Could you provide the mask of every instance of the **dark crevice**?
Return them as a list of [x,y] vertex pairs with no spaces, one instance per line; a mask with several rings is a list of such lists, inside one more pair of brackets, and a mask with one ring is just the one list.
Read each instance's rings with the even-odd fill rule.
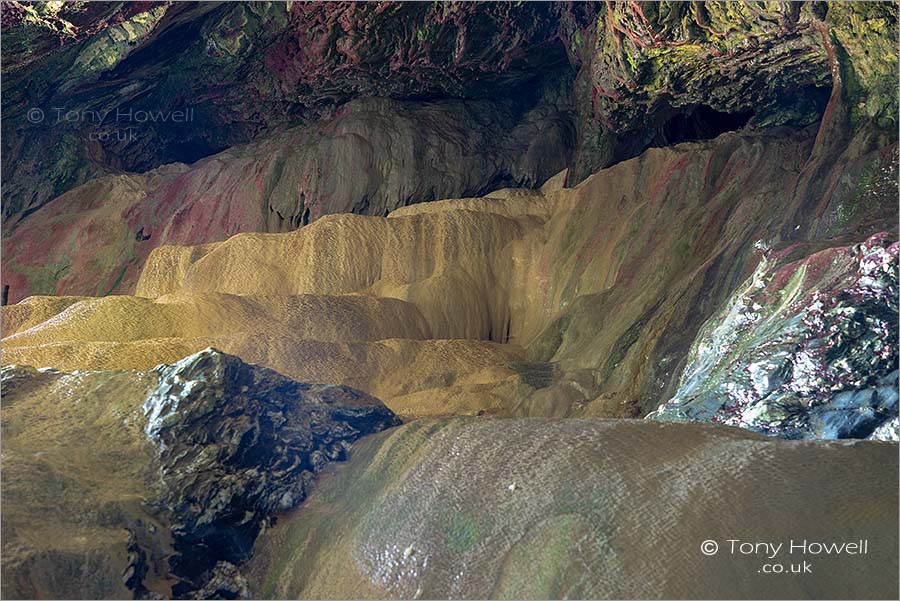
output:
[[753,110],[735,113],[722,112],[705,105],[699,105],[690,111],[674,115],[664,122],[658,129],[656,135],[650,143],[649,147],[663,147],[681,143],[712,139],[726,132],[739,130],[746,126],[754,114]]
[[292,216],[291,223],[293,230],[303,226],[308,225],[310,216],[310,207],[307,205],[305,192],[299,192],[298,205],[301,210],[299,214]]
[[[184,140],[172,142],[164,146],[162,154],[168,161],[173,161],[188,164],[192,164],[203,158],[222,152],[228,148],[228,144],[218,143],[200,138],[192,138]],[[146,165],[152,165],[152,162]],[[176,126],[169,126],[173,128]]]
[[368,210],[370,205],[370,199],[368,193],[355,203],[355,204],[350,212],[357,214],[368,214]]
[[502,172],[496,174],[483,186],[477,190],[474,194],[475,197],[485,196],[497,190],[508,188],[512,188],[519,187],[520,184],[507,172]]

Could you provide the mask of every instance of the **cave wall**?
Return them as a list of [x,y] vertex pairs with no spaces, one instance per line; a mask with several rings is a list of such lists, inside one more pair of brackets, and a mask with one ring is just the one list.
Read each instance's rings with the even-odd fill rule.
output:
[[[135,37],[101,74],[77,75],[70,62],[131,21],[121,14],[81,40],[62,33],[60,48],[12,60],[13,81],[38,65],[84,81],[40,92],[40,81],[11,95],[3,127],[22,119],[23,99],[77,97],[102,104],[129,94],[128,80],[152,88],[149,99],[178,84],[205,110],[214,104],[217,125],[192,130],[213,133],[230,123],[258,124],[259,131],[228,137],[229,148],[188,165],[174,162],[139,174],[93,162],[109,172],[46,202],[16,201],[16,173],[4,191],[4,280],[11,303],[37,292],[82,295],[142,292],[137,278],[152,250],[167,244],[194,245],[165,265],[177,279],[215,243],[242,232],[286,232],[335,212],[382,215],[415,202],[483,194],[507,186],[535,187],[568,164],[567,183],[580,182],[541,237],[527,242],[544,249],[506,285],[522,296],[545,294],[539,317],[526,302],[475,302],[470,324],[455,323],[449,295],[418,290],[440,307],[431,334],[525,343],[531,361],[590,371],[590,387],[604,412],[644,414],[671,396],[694,333],[750,272],[757,259],[752,244],[806,249],[858,243],[877,231],[896,232],[895,196],[890,181],[897,158],[896,5],[881,3],[614,3],[526,5],[318,5],[247,5],[243,8],[168,7],[151,30],[127,27]],[[205,61],[231,56],[233,69],[214,78],[187,60],[196,44],[203,44]],[[149,51],[173,39],[185,42],[167,67],[182,80],[167,82]],[[23,31],[59,26],[64,13],[46,11],[11,24]],[[132,148],[149,165],[170,159],[156,142]],[[475,270],[484,287],[510,276],[499,268],[492,273]],[[247,117],[236,108],[247,104],[275,121]],[[23,129],[12,156],[36,143]],[[9,160],[3,168],[19,169],[29,161]],[[481,215],[475,233],[494,226]],[[262,289],[288,281],[275,275]],[[373,246],[363,241],[346,257]],[[218,85],[215,100],[202,86]],[[332,266],[309,264],[309,274]],[[688,153],[684,142],[701,143]]]
[[[812,128],[818,136],[785,210],[792,211],[778,237],[785,240],[829,236],[828,228],[807,232],[820,198],[849,194],[834,166],[889,147],[897,140],[896,5],[888,3],[539,3],[513,4],[333,3],[231,3],[224,5],[177,3],[26,4],[4,3],[4,45],[3,176],[4,285],[7,303],[38,293],[88,295],[131,292],[148,253],[159,244],[204,244],[244,231],[286,231],[336,211],[379,215],[409,203],[479,194],[509,186],[535,187],[567,165],[570,185],[649,148],[712,138],[735,129]],[[170,114],[183,110],[181,122],[142,123],[135,140],[102,139],[132,122],[98,123],[123,111]],[[75,113],[74,121],[53,122],[58,106]],[[35,120],[30,108],[41,108],[44,118]]]
[[[3,12],[3,305],[3,355],[4,433],[13,443],[3,493],[12,540],[3,553],[4,596],[103,596],[292,597],[479,596],[634,596],[690,596],[785,592],[783,581],[751,578],[725,556],[718,572],[691,560],[671,518],[731,534],[748,523],[770,523],[773,541],[788,519],[816,533],[864,513],[873,542],[896,543],[896,444],[816,440],[801,444],[762,437],[898,440],[897,3],[637,2],[573,3],[2,3]],[[849,576],[825,560],[824,580],[793,582],[797,594],[896,590],[896,558],[877,556]],[[118,108],[190,115],[189,120],[143,123],[137,139],[93,138],[122,129],[95,116]],[[360,442],[347,467],[324,478],[300,513],[283,514],[305,497],[312,478],[328,461],[344,459],[350,439],[396,423],[394,414],[414,423]],[[646,549],[628,538],[660,548],[675,569],[648,569]],[[615,419],[637,417],[708,421],[742,428]],[[655,504],[645,491],[662,489],[686,502]],[[73,121],[48,122],[57,103],[77,112]],[[347,536],[314,536],[348,524]],[[360,411],[379,417],[367,425],[356,420]]]
[[[175,3],[169,2],[3,3],[4,49],[3,147],[4,217],[31,210],[92,177],[115,171],[141,172],[171,162],[192,162],[285,126],[293,126],[329,117],[338,107],[355,98],[433,99],[438,98],[534,100],[535,81],[569,67],[558,36],[555,4],[460,3]],[[173,111],[192,109],[191,116],[172,116]]]
[[[90,178],[113,170],[144,171],[170,162],[190,162],[287,126],[324,118],[355,97],[384,97],[404,100],[505,98],[530,106],[552,86],[554,101],[564,101],[577,117],[578,144],[569,183],[650,147],[712,136],[740,126],[808,125],[820,121],[834,88],[847,89],[847,110],[854,123],[872,122],[888,133],[897,126],[896,57],[897,5],[890,3],[639,2],[547,3],[266,3],[22,3],[4,2],[4,154],[4,217],[31,210]],[[137,111],[164,114],[193,108],[189,122],[111,122],[117,114],[132,115]],[[124,129],[137,129],[137,138],[117,139]]]
[[[650,150],[595,174],[574,188],[560,188],[562,174],[540,190],[517,189],[493,192],[485,197],[419,203],[397,209],[385,217],[348,214],[327,215],[299,229],[277,233],[240,233],[216,244],[156,246],[147,259],[132,296],[81,298],[35,297],[5,309],[4,361],[69,369],[145,369],[212,346],[303,380],[354,386],[375,395],[400,414],[441,415],[490,411],[507,415],[640,417],[674,396],[698,332],[764,260],[773,272],[810,256],[852,256],[854,245],[881,231],[887,244],[896,239],[896,146],[845,157],[825,172],[824,180],[836,182],[831,194],[807,197],[810,158],[818,155],[816,129],[730,132],[715,139]],[[821,286],[813,268],[805,286],[832,297],[852,295],[841,307],[867,303],[854,283]],[[855,371],[868,376],[888,363],[897,346],[886,339],[884,349],[848,348],[872,363]],[[773,282],[763,304],[777,312],[783,283]],[[815,315],[813,298],[783,314]],[[884,323],[896,322],[896,310],[879,301]],[[839,378],[839,386],[853,388],[856,376]],[[847,359],[843,350],[825,363]]]
[[[717,135],[723,130],[743,122],[757,128],[785,125],[801,127],[821,121],[827,110],[847,112],[846,119],[829,125],[829,135],[846,135],[856,127],[870,125],[889,141],[897,137],[897,7],[896,3],[758,2],[712,2],[608,2],[601,5],[595,22],[586,27],[576,19],[562,19],[561,24],[572,61],[579,69],[575,83],[579,138],[575,161],[569,175],[570,183],[578,182],[597,170],[633,156],[651,146]],[[717,128],[690,118],[699,110],[721,117]],[[680,120],[687,135],[662,135]],[[832,101],[841,98],[841,110]]]
[[330,213],[382,215],[408,204],[450,197],[477,196],[500,187],[535,187],[565,168],[574,142],[574,128],[568,113],[552,105],[542,105],[521,114],[513,102],[483,100],[418,102],[383,99],[359,99],[346,104],[334,118],[306,126],[300,126],[247,145],[235,147],[190,165],[172,164],[142,174],[114,174],[98,177],[69,191],[10,228],[3,241],[4,281],[8,286],[8,302],[16,302],[32,294],[102,295],[133,292],[141,268],[150,252],[160,244],[194,244],[218,241],[243,231],[281,232],[296,229]]

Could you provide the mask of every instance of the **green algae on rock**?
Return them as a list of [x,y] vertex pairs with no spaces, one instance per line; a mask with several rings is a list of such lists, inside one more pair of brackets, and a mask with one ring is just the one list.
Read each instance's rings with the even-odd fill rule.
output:
[[183,597],[205,590],[217,594],[242,590],[242,578],[234,566],[247,559],[257,535],[277,511],[293,508],[305,498],[311,480],[329,462],[342,460],[352,440],[400,422],[375,398],[346,387],[300,384],[267,369],[243,363],[240,359],[210,349],[150,371],[104,371],[62,372],[17,366],[3,367],[3,596],[72,598]]
[[871,127],[894,139],[898,120],[897,63],[898,8],[895,2],[824,2],[780,3],[715,1],[699,2],[607,2],[592,27],[563,22],[569,34],[571,56],[582,70],[576,80],[579,140],[575,162],[568,176],[575,183],[598,169],[630,157],[649,147],[716,135],[748,123],[751,127],[815,124],[840,104],[852,115],[852,127]]

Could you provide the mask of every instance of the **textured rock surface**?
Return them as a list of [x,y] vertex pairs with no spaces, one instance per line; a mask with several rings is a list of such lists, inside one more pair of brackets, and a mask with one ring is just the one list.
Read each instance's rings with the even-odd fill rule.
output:
[[[323,213],[349,211],[376,214],[405,203],[481,193],[507,185],[534,185],[571,162],[570,183],[650,147],[706,138],[744,127],[802,126],[821,122],[818,143],[795,190],[801,201],[832,195],[835,167],[896,141],[897,8],[893,3],[600,3],[476,4],[331,3],[190,5],[185,3],[25,4],[10,1],[4,14],[9,52],[4,71],[10,93],[4,96],[4,231],[10,303],[32,294],[128,294],[149,251],[160,243],[195,244],[220,240],[241,231],[279,231],[297,227]],[[184,174],[177,161],[192,162],[253,139],[273,141],[242,152],[227,151]],[[368,96],[402,99],[405,109],[384,101],[361,111],[347,102]],[[318,124],[284,138],[281,129],[322,118]],[[161,176],[127,174],[169,163]],[[49,242],[36,263],[32,246],[37,238]],[[40,123],[29,122],[29,106],[45,111]],[[118,140],[119,130],[137,130],[137,139]],[[135,110],[159,116],[134,124]],[[53,198],[54,210],[31,213]],[[433,103],[454,105],[442,117]],[[356,178],[335,177],[349,168]]]
[[[674,396],[692,342],[700,328],[754,270],[765,253],[754,245],[762,240],[792,260],[897,228],[895,148],[851,147],[824,172],[809,167],[819,148],[811,130],[725,134],[714,140],[653,150],[596,174],[577,187],[498,191],[482,198],[415,204],[381,217],[330,215],[291,233],[237,235],[224,242],[193,247],[163,246],[152,251],[135,290],[151,300],[116,296],[76,303],[58,317],[4,339],[4,361],[72,369],[128,367],[146,369],[212,345],[304,380],[355,386],[379,397],[397,412],[416,415],[443,415],[484,411],[523,415],[570,415],[643,416]],[[803,185],[816,177],[832,181],[827,196]]]
[[57,316],[6,338],[9,347],[32,346],[61,341],[90,341],[123,342],[148,339],[189,338],[211,337],[226,333],[252,333],[264,336],[276,336],[285,331],[302,338],[333,342],[361,342],[396,337],[410,339],[431,339],[431,330],[416,306],[398,299],[358,295],[239,296],[226,294],[182,294],[165,295],[153,300],[141,297],[115,296],[80,300],[64,309]]
[[3,367],[3,597],[124,598],[157,594],[182,597],[207,587],[205,594],[234,587],[240,592],[242,579],[233,567],[248,558],[257,534],[277,512],[293,508],[305,498],[311,480],[328,462],[342,460],[351,441],[399,422],[377,399],[347,387],[301,384],[272,371],[243,363],[240,359],[208,349],[172,365],[162,365],[151,371],[60,372],[19,366]]
[[85,297],[62,296],[32,296],[20,302],[3,308],[1,325],[2,329],[2,336],[5,337],[42,323],[61,312],[71,305],[81,300],[85,300]]
[[[3,16],[8,39],[4,75],[12,85],[4,100],[5,153],[16,158],[5,163],[4,216],[34,208],[91,177],[112,170],[142,171],[168,162],[193,161],[282,126],[321,117],[352,98],[375,96],[398,98],[528,98],[531,103],[536,89],[575,87],[571,98],[578,116],[579,150],[570,181],[579,181],[597,169],[656,145],[712,136],[745,125],[808,124],[843,110],[857,124],[867,123],[892,136],[897,123],[896,64],[897,5],[890,3],[637,2],[508,4],[334,3],[187,5],[183,3],[8,3]],[[134,121],[112,127],[89,117],[110,110],[168,113],[189,107],[195,108],[196,128],[168,120],[140,124],[138,138],[118,135]],[[40,107],[48,115],[73,111],[77,118],[29,123],[27,110]],[[28,181],[37,170],[46,173],[38,187]]]
[[75,294],[98,295],[133,292],[137,276],[150,251],[162,244],[195,244],[218,241],[242,231],[285,231],[295,229],[327,214],[348,212],[378,215],[414,202],[481,194],[508,186],[536,186],[565,168],[575,140],[569,117],[554,107],[542,107],[521,116],[513,104],[492,101],[415,103],[367,99],[347,104],[336,118],[313,126],[296,128],[251,145],[233,148],[191,166],[171,165],[143,174],[106,175],[72,190],[18,223],[15,218],[6,220],[3,244],[4,265],[3,282],[10,286],[8,302],[15,302],[33,294]]
[[[192,162],[265,133],[331,114],[339,105],[358,97],[495,99],[500,96],[528,105],[543,78],[553,80],[568,69],[565,50],[557,38],[556,6],[547,4],[308,3],[267,2],[230,4],[150,2],[126,3],[9,3],[4,4],[4,78],[8,91],[3,100],[4,165],[4,216],[35,208],[88,179],[112,171],[144,171],[170,162]],[[34,124],[30,108],[42,109],[45,118]],[[190,118],[172,112],[193,108]]]
[[[3,137],[2,412],[3,445],[2,597],[675,598],[891,597],[897,591],[897,444],[897,319],[897,3],[859,2],[326,3],[22,2],[3,2]],[[816,554],[812,574],[788,578],[759,573],[765,557],[740,558],[725,547],[732,537],[757,541],[866,541],[866,556]],[[477,415],[482,418],[419,421],[356,443],[349,462],[309,487],[315,475],[346,455],[351,440],[397,423],[396,413],[408,418]],[[670,399],[659,415],[737,425],[576,418],[643,417]],[[706,558],[698,547],[705,538],[719,541],[720,555]],[[777,440],[781,438],[870,438],[864,441]]]
[[[458,418],[439,422],[419,421],[359,442],[350,461],[325,477],[304,506],[262,536],[250,570],[251,590],[260,597],[283,598],[785,598],[891,597],[897,589],[897,446],[889,443],[798,442],[777,440],[722,426],[634,421]],[[760,541],[869,539],[869,555],[778,556],[783,563],[811,561],[813,573],[776,578],[758,572],[769,559],[730,555],[727,538]],[[700,544],[706,539],[719,542],[721,551],[711,558],[700,554]]]
[[344,459],[350,443],[359,437],[400,423],[377,399],[346,387],[300,384],[272,371],[246,364],[236,357],[222,354],[210,349],[159,369],[159,382],[141,406],[147,420],[146,435],[159,446],[160,478],[159,497],[152,501],[169,520],[177,558],[169,563],[173,572],[184,580],[171,590],[176,597],[200,587],[221,560],[233,564],[248,559],[256,536],[271,515],[296,507],[306,496],[312,479],[327,463]]
[[881,426],[898,418],[897,349],[898,242],[892,244],[880,235],[854,247],[832,248],[777,268],[777,257],[766,257],[725,307],[704,326],[688,359],[688,365],[675,396],[652,415],[658,419],[682,419],[720,422],[789,438],[865,438]]
[[870,127],[893,139],[898,121],[896,70],[897,5],[892,3],[781,3],[712,1],[700,3],[670,2],[608,2],[601,10],[595,25],[585,27],[577,21],[566,23],[570,52],[581,67],[576,81],[580,147],[569,178],[576,182],[598,169],[638,153],[649,146],[662,146],[680,141],[708,138],[749,123],[752,128],[786,124],[803,126],[823,119],[827,135],[842,138],[849,135],[852,125]]

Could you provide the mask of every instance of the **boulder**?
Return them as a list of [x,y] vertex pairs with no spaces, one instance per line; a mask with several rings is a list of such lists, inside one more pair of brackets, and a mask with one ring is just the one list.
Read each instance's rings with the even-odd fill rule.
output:
[[[865,438],[873,435],[880,426],[898,418],[898,309],[898,252],[900,245],[886,235],[877,235],[856,246],[830,248],[779,266],[778,253],[766,257],[725,306],[703,328],[689,355],[688,363],[675,396],[651,414],[650,418],[707,421],[739,426],[784,438]],[[791,253],[789,248],[781,253],[782,260]]]
[[315,476],[330,462],[345,460],[350,444],[359,437],[400,423],[377,399],[347,387],[305,384],[209,348],[175,363],[146,371],[63,372],[16,366],[3,367],[3,597],[183,597],[242,586],[237,566],[248,559],[259,531],[273,523],[275,514],[294,508],[303,501]]

